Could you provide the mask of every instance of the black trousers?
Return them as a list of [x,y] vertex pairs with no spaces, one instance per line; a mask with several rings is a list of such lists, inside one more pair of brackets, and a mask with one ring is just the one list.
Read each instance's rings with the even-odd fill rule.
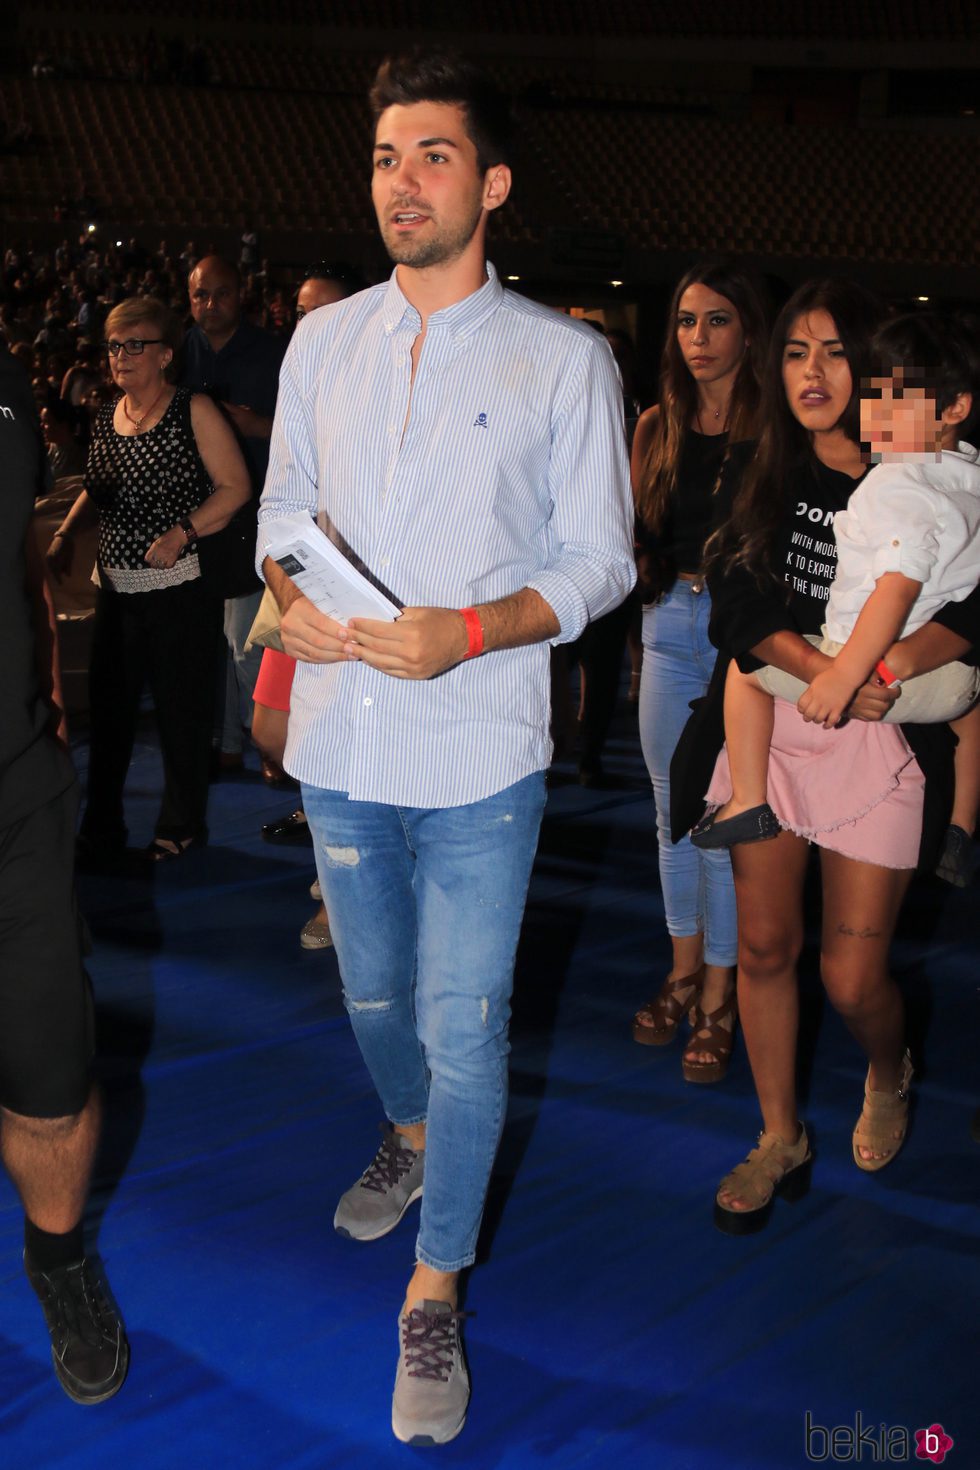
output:
[[90,986],[82,963],[79,922],[74,893],[75,830],[79,794],[76,784],[0,832],[0,1103],[12,1111],[30,1118],[59,1118],[80,1113],[88,1097],[94,1036],[94,1013]]
[[86,809],[80,830],[94,843],[116,846],[126,842],[123,792],[133,746],[140,699],[147,681],[154,701],[164,770],[164,790],[155,830],[158,837],[176,840],[207,837],[206,812],[214,699],[213,672],[223,607],[206,589],[200,578],[170,588],[127,595],[102,587],[97,600],[89,676],[90,706],[90,754]]

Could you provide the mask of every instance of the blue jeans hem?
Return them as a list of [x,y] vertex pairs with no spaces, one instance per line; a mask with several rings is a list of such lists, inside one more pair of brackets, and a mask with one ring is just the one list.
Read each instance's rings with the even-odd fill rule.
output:
[[475,1261],[475,1252],[470,1253],[464,1258],[455,1262],[446,1263],[436,1259],[417,1247],[416,1252],[416,1262],[425,1265],[431,1269],[445,1273],[459,1272],[472,1266]]

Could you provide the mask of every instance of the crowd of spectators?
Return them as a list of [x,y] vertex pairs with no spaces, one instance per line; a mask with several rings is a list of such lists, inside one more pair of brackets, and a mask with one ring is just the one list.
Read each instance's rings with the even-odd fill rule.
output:
[[[54,474],[66,472],[59,465],[82,458],[92,421],[103,403],[113,394],[102,346],[102,329],[107,313],[122,300],[135,296],[155,298],[189,321],[187,279],[199,258],[215,252],[212,244],[186,240],[173,246],[165,239],[150,247],[137,240],[106,242],[97,233],[85,231],[74,241],[67,237],[54,247],[14,243],[5,250],[0,295],[0,331],[7,347],[30,374],[38,409],[45,423]],[[295,326],[295,284],[273,272],[267,259],[251,258],[252,234],[242,251],[243,319],[285,340]]]

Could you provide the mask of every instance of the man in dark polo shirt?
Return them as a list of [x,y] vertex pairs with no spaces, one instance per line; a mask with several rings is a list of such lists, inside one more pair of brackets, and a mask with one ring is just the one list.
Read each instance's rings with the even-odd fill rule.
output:
[[[188,289],[194,325],[185,337],[183,385],[209,393],[220,404],[236,430],[250,469],[253,492],[252,515],[264,483],[284,344],[270,334],[241,319],[241,278],[235,265],[213,254],[200,260],[189,273]],[[256,580],[252,592],[225,600],[225,633],[229,649],[220,749],[226,766],[241,765],[242,724],[250,722],[252,700],[262,652],[261,647],[246,653],[244,646],[262,595],[261,584]]]
[[77,796],[74,770],[56,725],[59,694],[53,623],[31,525],[32,509],[44,477],[44,453],[29,380],[4,350],[0,354],[0,738],[0,1154],[25,1209],[25,1266],[48,1322],[56,1374],[67,1394],[80,1403],[97,1403],[119,1391],[128,1369],[129,1349],[125,1331],[94,1262],[85,1257],[81,1223],[100,1126],[100,1101],[90,1075],[93,1025],[91,993],[82,964],[72,879]]

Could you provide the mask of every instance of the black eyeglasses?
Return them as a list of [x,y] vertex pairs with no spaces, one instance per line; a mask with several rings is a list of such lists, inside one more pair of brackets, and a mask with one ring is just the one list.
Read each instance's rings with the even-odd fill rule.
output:
[[124,349],[127,356],[134,356],[142,354],[146,345],[157,345],[162,343],[164,339],[141,339],[131,338],[124,341],[110,340],[106,343],[106,351],[110,357],[116,357]]

